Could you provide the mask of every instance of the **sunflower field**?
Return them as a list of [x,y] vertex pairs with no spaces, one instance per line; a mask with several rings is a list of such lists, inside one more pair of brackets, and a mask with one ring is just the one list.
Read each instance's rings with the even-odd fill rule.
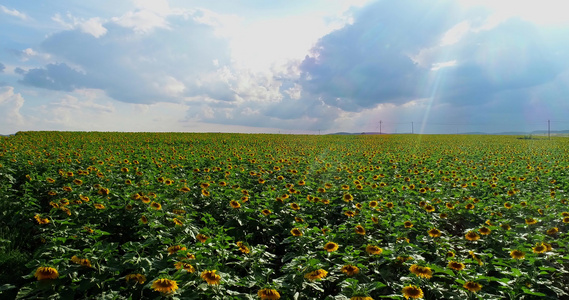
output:
[[265,299],[556,299],[569,297],[569,138],[525,139],[514,136],[387,135],[274,135],[191,133],[20,132],[14,136],[0,137],[0,299]]

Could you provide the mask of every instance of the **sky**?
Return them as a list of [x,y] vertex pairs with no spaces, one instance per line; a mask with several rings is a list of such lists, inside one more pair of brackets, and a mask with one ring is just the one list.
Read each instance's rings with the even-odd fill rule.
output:
[[3,0],[0,6],[0,135],[33,130],[95,131],[216,132],[318,134],[341,132],[370,132],[439,134],[547,130],[549,119],[552,130],[569,130],[569,22],[564,1],[555,0],[429,0],[149,0],[116,1],[106,0],[65,0],[33,1]]

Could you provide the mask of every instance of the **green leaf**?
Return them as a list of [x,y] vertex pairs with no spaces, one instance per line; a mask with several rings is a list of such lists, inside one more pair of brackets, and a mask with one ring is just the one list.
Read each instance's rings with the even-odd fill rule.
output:
[[16,288],[16,286],[14,285],[9,284],[5,284],[0,286],[0,291],[10,290],[11,289]]
[[542,293],[536,292],[534,292],[527,288],[522,286],[522,290],[523,290],[525,294],[533,295],[538,296],[540,296],[543,297],[547,295]]

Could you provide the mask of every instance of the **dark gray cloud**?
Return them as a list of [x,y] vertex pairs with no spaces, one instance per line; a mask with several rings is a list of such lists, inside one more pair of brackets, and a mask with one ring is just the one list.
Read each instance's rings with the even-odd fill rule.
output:
[[21,75],[25,75],[26,73],[26,71],[21,68],[18,67],[14,69],[14,72],[17,74]]
[[156,28],[149,32],[135,34],[131,28],[124,27],[112,22],[104,23],[107,33],[97,38],[78,29],[64,31],[52,35],[43,42],[40,49],[60,62],[29,70],[23,77],[22,82],[29,85],[56,90],[72,90],[78,88],[95,88],[104,90],[108,95],[119,101],[134,103],[154,103],[164,101],[177,101],[184,96],[208,95],[212,98],[229,101],[234,100],[230,88],[216,77],[211,75],[230,63],[230,53],[226,41],[215,36],[214,29],[210,26],[198,23],[182,16],[169,16],[169,28]]
[[21,83],[47,89],[67,91],[72,91],[76,89],[85,87],[89,84],[85,75],[69,67],[68,65],[62,63],[60,64],[49,64],[44,68],[32,69],[25,73],[21,82]]
[[4,71],[5,67],[4,64],[0,63],[0,73]]
[[349,111],[354,111],[372,107],[381,102],[403,102],[417,96],[412,88],[428,71],[418,65],[409,57],[424,48],[435,46],[444,33],[456,22],[456,18],[450,17],[457,8],[453,1],[439,1],[435,3],[423,1],[404,0],[402,1],[380,1],[367,6],[354,16],[354,23],[321,38],[312,52],[301,64],[302,76],[301,81],[304,89],[313,94],[322,97],[325,102]]
[[[535,86],[551,81],[563,71],[566,65],[560,57],[566,48],[566,42],[548,39],[546,33],[548,29],[539,29],[532,23],[518,19],[510,19],[490,29],[478,28],[489,13],[483,10],[462,11],[455,1],[436,1],[404,0],[400,1],[380,1],[367,6],[354,16],[354,23],[321,38],[300,66],[302,74],[300,82],[304,90],[332,105],[347,111],[358,111],[375,106],[379,103],[401,104],[413,99],[435,97],[439,103],[468,104],[490,101],[497,92]],[[466,18],[472,28],[454,44],[441,45],[441,41],[446,32]],[[431,70],[432,64],[456,61],[455,66]],[[426,61],[417,61],[418,57]]]

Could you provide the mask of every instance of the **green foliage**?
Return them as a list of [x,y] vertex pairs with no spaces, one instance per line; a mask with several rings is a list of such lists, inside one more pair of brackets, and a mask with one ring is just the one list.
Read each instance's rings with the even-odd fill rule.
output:
[[[569,223],[568,200],[569,141],[561,138],[542,140],[489,136],[299,136],[223,134],[26,132],[0,140],[0,283],[0,297],[28,299],[46,298],[141,299],[257,299],[260,289],[275,289],[282,299],[349,299],[353,297],[404,299],[404,287],[418,286],[426,299],[553,299],[568,297],[566,289],[569,279],[567,247]],[[217,280],[201,275],[213,270],[221,277],[218,285]],[[524,259],[513,259],[512,250],[520,250]],[[464,264],[464,269],[451,268],[451,262]],[[324,249],[327,242],[338,244],[338,248]],[[424,267],[424,273],[413,271],[418,266]]]

